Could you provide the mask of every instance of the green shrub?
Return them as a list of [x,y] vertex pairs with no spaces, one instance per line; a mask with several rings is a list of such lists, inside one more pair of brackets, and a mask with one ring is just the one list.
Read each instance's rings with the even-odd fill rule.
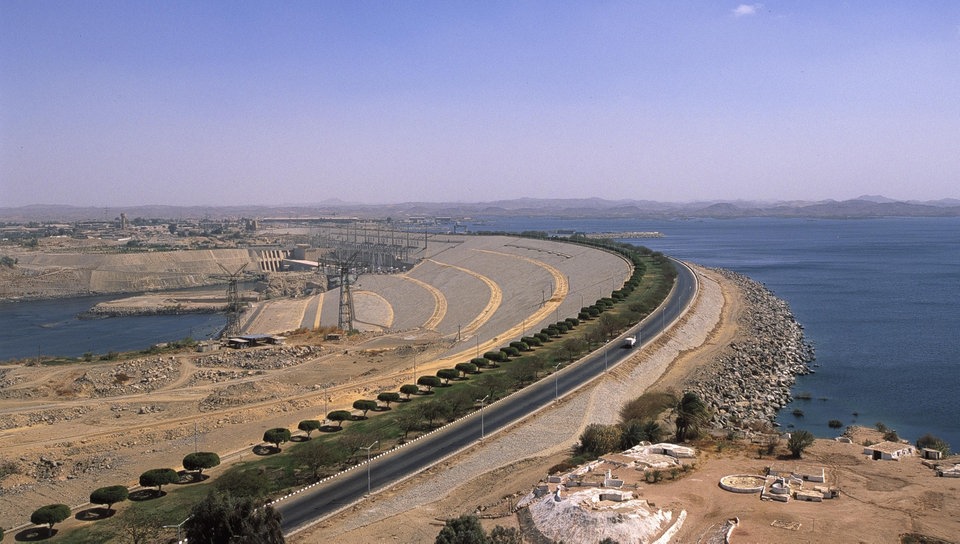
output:
[[787,447],[795,458],[800,458],[804,450],[814,443],[814,436],[809,431],[803,430],[798,430],[793,432],[792,432],[787,444]]
[[916,445],[918,449],[922,449],[926,448],[933,449],[940,451],[944,456],[948,456],[951,452],[949,444],[942,439],[929,433],[927,433],[917,440]]

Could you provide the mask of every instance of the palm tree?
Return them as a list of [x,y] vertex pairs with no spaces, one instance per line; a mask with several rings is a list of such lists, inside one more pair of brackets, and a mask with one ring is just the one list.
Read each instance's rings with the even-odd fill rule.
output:
[[711,415],[708,407],[696,393],[690,392],[686,392],[677,405],[675,422],[676,426],[676,442],[683,442],[687,437],[690,431],[695,430],[709,421]]

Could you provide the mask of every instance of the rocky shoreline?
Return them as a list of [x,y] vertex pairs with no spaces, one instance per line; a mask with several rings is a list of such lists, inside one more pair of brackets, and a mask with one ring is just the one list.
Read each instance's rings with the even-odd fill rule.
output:
[[762,284],[746,276],[728,270],[714,269],[739,289],[746,304],[738,324],[745,339],[731,344],[724,355],[698,369],[685,389],[697,393],[712,410],[711,427],[746,435],[768,432],[772,429],[778,411],[792,400],[791,391],[797,376],[811,373],[809,365],[814,359],[814,349],[805,339],[802,325],[797,322],[787,303],[777,297]]
[[151,307],[137,306],[103,306],[98,304],[85,312],[78,314],[79,319],[98,319],[114,317],[148,316],[159,315],[211,314],[226,311],[226,304],[212,305],[191,305],[177,304],[169,306],[155,306]]

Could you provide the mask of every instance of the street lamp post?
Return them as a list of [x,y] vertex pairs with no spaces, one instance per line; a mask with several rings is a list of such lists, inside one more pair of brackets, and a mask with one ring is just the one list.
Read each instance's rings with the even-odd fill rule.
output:
[[558,375],[559,369],[562,364],[562,363],[563,362],[559,363],[555,366],[555,402],[559,401],[558,400]]
[[490,395],[488,393],[484,398],[477,400],[480,404],[481,428],[481,441],[485,438],[484,420],[484,416],[483,409],[487,400]]
[[607,356],[608,352],[608,350],[605,346],[604,351],[604,356],[605,370],[605,374],[608,370],[608,360]]
[[182,541],[182,526],[193,516],[189,516],[179,523],[175,525],[164,525],[163,528],[176,528],[177,532],[177,538],[178,544]]
[[379,440],[377,440],[369,446],[363,447],[361,445],[360,449],[365,449],[367,453],[367,460],[368,490],[368,496],[371,491],[371,480],[370,453],[372,448],[378,444]]

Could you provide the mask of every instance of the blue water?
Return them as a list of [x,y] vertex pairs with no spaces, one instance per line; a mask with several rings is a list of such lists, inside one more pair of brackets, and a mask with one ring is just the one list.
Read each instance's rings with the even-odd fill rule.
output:
[[131,351],[145,349],[156,343],[180,340],[189,336],[198,340],[211,338],[225,326],[226,316],[215,314],[191,314],[176,316],[144,316],[98,319],[77,319],[78,314],[111,297],[81,297],[57,300],[0,304],[0,361],[39,356],[80,356],[85,353],[105,354],[111,351]]
[[[785,427],[805,428],[820,436],[834,436],[838,433],[826,425],[830,419],[870,426],[880,421],[912,441],[929,431],[960,450],[960,218],[900,218],[857,220],[756,219],[649,221],[627,220],[495,219],[474,229],[511,231],[569,229],[584,231],[660,231],[664,238],[627,240],[700,265],[727,268],[752,277],[788,302],[817,352],[816,373],[799,378],[793,393],[809,393],[813,400],[797,400],[781,412],[778,421]],[[796,407],[804,412],[802,419],[791,415]]]

